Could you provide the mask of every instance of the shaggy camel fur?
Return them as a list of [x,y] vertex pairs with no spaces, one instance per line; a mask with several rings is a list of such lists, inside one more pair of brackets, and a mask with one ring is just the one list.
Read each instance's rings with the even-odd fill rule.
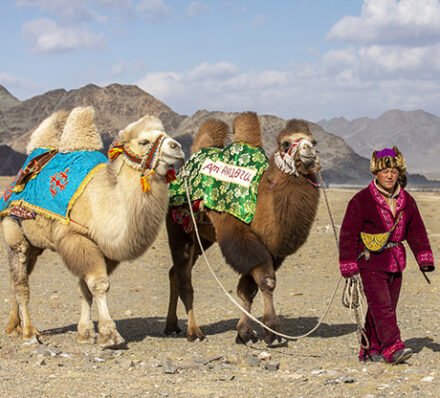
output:
[[[46,248],[58,252],[68,269],[79,278],[79,292],[81,300],[81,313],[78,325],[78,342],[95,342],[95,333],[91,315],[92,299],[96,300],[99,314],[98,331],[98,344],[107,347],[121,344],[125,341],[118,332],[107,307],[107,293],[109,289],[109,275],[121,261],[133,259],[143,254],[156,238],[168,208],[168,188],[165,177],[169,167],[182,160],[184,155],[179,144],[167,135],[159,119],[147,115],[119,132],[120,148],[124,148],[142,160],[155,140],[161,135],[165,137],[159,150],[159,157],[150,184],[151,190],[145,193],[140,182],[141,172],[149,173],[123,155],[115,157],[98,170],[74,204],[70,214],[72,222],[68,224],[37,214],[35,219],[23,219],[19,222],[8,216],[3,218],[2,225],[8,252],[12,293],[10,318],[6,331],[8,335],[22,334],[24,341],[37,341],[39,334],[31,322],[28,309],[29,297],[29,278],[38,257]],[[67,118],[65,113],[61,112],[51,116],[36,129],[27,150],[48,146],[57,147],[60,152],[83,150],[94,150],[102,148],[102,143],[94,123],[94,112],[91,107],[74,109]]]
[[[306,241],[317,210],[319,195],[313,171],[316,159],[315,141],[310,132],[307,121],[292,119],[278,135],[278,148],[270,158],[269,166],[260,180],[255,214],[249,225],[230,215],[205,208],[205,214],[211,223],[199,222],[198,227],[204,250],[217,241],[227,263],[240,274],[237,291],[245,309],[250,312],[254,297],[260,288],[264,301],[263,323],[273,329],[279,331],[279,321],[274,309],[273,296],[276,283],[275,272],[282,263],[286,256],[296,252]],[[202,341],[205,336],[196,324],[193,307],[193,289],[191,279],[191,270],[201,252],[194,232],[186,233],[181,226],[173,221],[170,207],[166,222],[173,263],[169,273],[170,283],[170,298],[165,333],[180,332],[176,310],[179,295],[183,302],[188,316],[187,340],[192,341],[198,338]],[[239,115],[234,121],[234,142],[245,142],[257,147],[262,147],[261,130],[257,114],[251,112]],[[196,135],[192,149],[193,153],[212,144],[219,146],[228,132],[228,127],[224,122],[209,120],[202,125]],[[276,154],[286,153],[296,141],[299,147],[293,158],[297,173],[290,174],[281,172],[276,163]],[[258,340],[248,317],[243,312],[237,326],[237,343],[245,343]],[[274,341],[276,335],[264,329],[263,338],[268,344]]]

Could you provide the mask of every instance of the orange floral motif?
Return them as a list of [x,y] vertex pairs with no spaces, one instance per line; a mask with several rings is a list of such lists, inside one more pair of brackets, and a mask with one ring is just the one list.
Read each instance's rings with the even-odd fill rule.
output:
[[[68,168],[63,172],[56,172],[52,177],[51,175],[50,188],[50,192],[52,193],[53,197],[59,192],[65,189],[65,188],[68,183],[69,182],[67,172],[68,174],[69,168]],[[59,188],[59,191],[56,189]]]

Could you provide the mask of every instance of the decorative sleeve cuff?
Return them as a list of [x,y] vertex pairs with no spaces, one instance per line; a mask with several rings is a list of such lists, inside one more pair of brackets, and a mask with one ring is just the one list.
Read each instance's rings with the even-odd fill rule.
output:
[[351,277],[359,273],[359,269],[357,263],[358,262],[350,261],[342,261],[344,262],[340,262],[340,271],[342,275],[342,276],[346,278]]
[[416,258],[419,265],[420,266],[434,266],[434,262],[433,253],[430,251],[423,251],[418,253],[417,252]]

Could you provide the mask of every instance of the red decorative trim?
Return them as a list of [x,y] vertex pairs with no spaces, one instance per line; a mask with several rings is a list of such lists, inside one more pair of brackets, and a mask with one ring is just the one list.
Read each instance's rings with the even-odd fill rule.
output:
[[424,251],[417,253],[417,255],[416,256],[418,264],[434,264],[434,262],[433,253],[430,251]]
[[340,262],[340,271],[343,277],[350,277],[359,273],[359,269],[357,263],[353,261],[342,261],[344,262]]
[[399,340],[399,341],[395,343],[391,346],[386,348],[382,351],[382,354],[385,358],[388,363],[394,362],[392,361],[392,357],[395,352],[400,350],[406,348],[403,342]]

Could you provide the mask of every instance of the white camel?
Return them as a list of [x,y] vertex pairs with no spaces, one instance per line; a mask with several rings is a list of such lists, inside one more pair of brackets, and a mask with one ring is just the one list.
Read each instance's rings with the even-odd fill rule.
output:
[[[97,170],[71,208],[69,216],[71,221],[52,219],[36,212],[35,219],[17,219],[4,215],[1,222],[8,253],[12,293],[10,318],[6,331],[8,335],[22,334],[23,340],[29,342],[38,341],[39,333],[31,322],[28,308],[29,298],[29,278],[38,257],[46,248],[58,252],[68,269],[79,278],[79,290],[81,301],[81,313],[78,325],[78,343],[94,342],[96,336],[90,310],[94,298],[97,304],[99,314],[98,331],[98,343],[105,348],[124,343],[109,312],[106,299],[109,288],[109,275],[121,261],[137,258],[154,242],[168,209],[168,187],[165,177],[171,166],[182,160],[184,155],[180,145],[166,134],[160,119],[147,115],[119,132],[119,141],[109,152],[110,160]],[[47,119],[34,131],[28,146],[28,152],[41,147],[56,146],[60,153],[102,149],[102,142],[94,123],[94,112],[92,107],[78,107],[69,114],[60,111]]]

